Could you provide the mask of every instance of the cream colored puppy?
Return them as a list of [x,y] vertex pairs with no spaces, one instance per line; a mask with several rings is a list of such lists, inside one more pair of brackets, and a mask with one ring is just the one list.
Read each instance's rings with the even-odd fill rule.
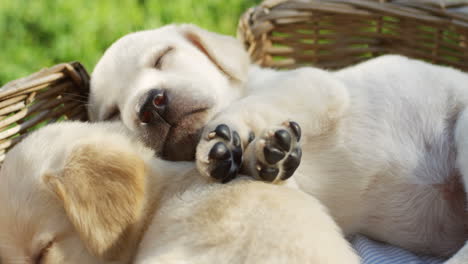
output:
[[[450,256],[462,247],[468,238],[468,223],[466,196],[468,178],[468,75],[457,70],[433,65],[399,56],[384,56],[335,72],[306,68],[288,71],[277,71],[251,66],[241,44],[233,38],[212,33],[190,25],[171,25],[159,29],[135,33],[124,37],[110,47],[96,67],[92,77],[90,115],[95,121],[117,117],[165,159],[196,159],[199,171],[205,176],[227,181],[235,177],[241,166],[244,173],[265,181],[282,182],[295,173],[290,183],[315,196],[326,205],[346,234],[361,232],[374,238],[420,253]],[[302,158],[301,167],[300,129],[297,123],[302,126]]]
[[318,201],[300,191],[247,179],[238,179],[229,184],[220,184],[199,175],[193,162],[170,162],[154,158],[153,153],[137,141],[127,136],[122,126],[115,124],[62,123],[45,127],[34,133],[9,152],[0,172],[0,258],[2,264],[145,263],[250,263],[254,264],[265,263],[349,263],[358,264],[359,260],[343,237],[339,228]]

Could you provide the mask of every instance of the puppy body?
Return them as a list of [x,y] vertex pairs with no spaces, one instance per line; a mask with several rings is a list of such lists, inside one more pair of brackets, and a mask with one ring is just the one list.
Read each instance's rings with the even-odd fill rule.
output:
[[181,162],[175,163],[154,158],[152,152],[128,136],[121,126],[114,124],[63,123],[48,126],[33,134],[9,152],[0,172],[0,259],[4,264],[21,263],[225,263],[359,263],[359,260],[343,237],[339,228],[317,200],[299,191],[242,178],[224,186],[200,175],[192,162]]
[[[303,156],[301,165],[293,177],[299,187],[318,198],[325,204],[346,233],[360,232],[370,236],[417,252],[450,256],[462,246],[468,237],[466,207],[466,196],[463,185],[467,180],[461,165],[467,157],[461,152],[465,149],[461,143],[466,141],[465,133],[457,135],[464,125],[463,113],[467,102],[468,76],[456,70],[432,65],[398,56],[386,56],[333,73],[312,69],[300,69],[285,73],[258,69],[253,72],[250,90],[269,90],[263,95],[271,105],[263,110],[248,102],[238,108],[246,112],[236,117],[235,108],[228,108],[212,125],[230,120],[234,128],[244,120],[255,132],[267,129],[268,125],[257,128],[252,124],[274,124],[291,118],[302,125],[303,131],[302,147]],[[280,93],[287,93],[292,96],[281,97]],[[260,84],[256,78],[263,75]],[[255,112],[259,115],[246,114]]]
[[186,181],[187,177],[199,177],[192,166],[190,172],[184,175],[184,179],[167,179],[178,185],[171,184],[146,233],[140,247],[135,263],[308,263],[359,263],[358,259],[350,249],[332,219],[318,202],[307,195],[288,188],[240,179],[228,185],[208,184],[204,181]]
[[[257,170],[266,164],[264,154],[265,143],[283,121],[296,120],[302,127],[302,161],[292,180],[286,181],[315,196],[324,203],[346,234],[361,232],[372,237],[416,252],[447,256],[457,251],[468,238],[466,204],[468,144],[466,129],[468,122],[466,111],[468,91],[466,74],[451,68],[437,66],[399,56],[384,56],[334,73],[308,67],[290,71],[277,71],[250,66],[247,55],[234,39],[208,32],[191,25],[171,26],[136,34],[121,39],[108,50],[97,66],[92,79],[90,113],[93,120],[104,120],[109,109],[119,109],[122,122],[140,136],[158,153],[169,159],[193,159],[196,151],[197,166],[202,175],[213,176],[213,161],[209,154],[216,144],[226,140],[209,136],[221,124],[225,124],[240,135],[243,151],[243,171],[256,178],[263,179]],[[164,144],[158,132],[164,121],[141,125],[133,108],[139,95],[155,86],[163,86],[171,93],[193,95],[181,109],[208,101],[210,105],[181,125],[173,125],[169,132],[162,135],[174,141]],[[161,69],[132,62],[152,58],[150,52],[125,51],[143,40],[152,40],[142,47],[149,49],[157,45],[175,47],[174,52],[164,60]],[[107,97],[115,85],[132,96],[125,97],[116,92],[116,98]],[[268,165],[284,171],[282,163]],[[168,107],[177,112],[178,104],[169,104]],[[181,80],[189,80],[191,85],[180,85]],[[250,143],[249,136],[253,132],[257,138]],[[182,58],[182,53],[194,55]],[[115,63],[115,58],[119,58],[122,63]],[[190,138],[185,131],[192,131]]]

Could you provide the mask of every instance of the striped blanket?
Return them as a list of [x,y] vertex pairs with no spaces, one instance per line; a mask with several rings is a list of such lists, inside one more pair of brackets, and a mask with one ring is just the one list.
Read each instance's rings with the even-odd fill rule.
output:
[[354,249],[358,253],[362,260],[362,264],[439,264],[444,262],[444,259],[418,255],[412,253],[403,249],[375,241],[361,235],[357,235],[350,239]]

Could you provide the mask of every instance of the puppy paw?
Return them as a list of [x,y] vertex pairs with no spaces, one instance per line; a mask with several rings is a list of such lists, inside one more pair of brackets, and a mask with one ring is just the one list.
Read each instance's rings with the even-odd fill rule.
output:
[[208,132],[208,134],[203,137],[197,148],[197,157],[196,161],[198,170],[204,175],[225,183],[235,178],[237,175],[241,166],[242,160],[242,143],[238,132],[232,129],[227,124],[219,124],[212,130]]
[[253,141],[247,148],[244,155],[244,161],[243,168],[247,174],[263,181],[272,182],[284,181],[291,177],[298,167],[301,161],[302,151],[299,143],[301,135],[301,128],[296,122],[288,121],[277,127],[264,131],[262,135]]

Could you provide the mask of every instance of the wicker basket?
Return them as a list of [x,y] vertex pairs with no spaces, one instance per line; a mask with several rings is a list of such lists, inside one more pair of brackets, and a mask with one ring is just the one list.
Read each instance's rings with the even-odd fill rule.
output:
[[308,65],[331,69],[338,69],[383,54],[391,53],[404,55],[444,65],[450,65],[468,72],[468,1],[442,0],[438,1],[416,0],[385,1],[355,0],[267,0],[258,6],[250,9],[243,15],[239,23],[238,36],[245,44],[254,62],[266,67],[287,68]]
[[44,69],[27,77],[13,81],[0,88],[0,162],[2,162],[7,151],[23,138],[31,131],[40,126],[63,119],[83,120],[87,120],[87,113],[84,107],[87,100],[89,88],[89,76],[83,66],[76,62],[57,65],[48,69]]

